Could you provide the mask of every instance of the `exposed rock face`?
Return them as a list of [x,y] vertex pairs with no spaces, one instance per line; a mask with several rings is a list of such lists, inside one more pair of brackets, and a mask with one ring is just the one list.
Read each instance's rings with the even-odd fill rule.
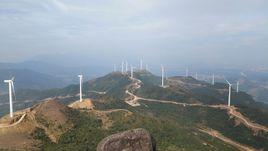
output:
[[155,143],[153,139],[150,135],[147,130],[143,129],[140,128],[140,129],[129,130],[124,132],[112,135],[105,138],[98,144],[97,151],[156,151],[156,147]]

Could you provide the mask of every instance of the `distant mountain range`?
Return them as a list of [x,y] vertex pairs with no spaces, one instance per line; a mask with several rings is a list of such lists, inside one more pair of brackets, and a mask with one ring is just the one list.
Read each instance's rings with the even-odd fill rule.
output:
[[60,88],[65,86],[69,84],[69,83],[65,81],[60,78],[54,77],[53,76],[37,72],[32,70],[26,69],[0,69],[0,82],[1,80],[0,88],[1,92],[0,93],[7,92],[8,88],[7,84],[3,83],[4,80],[10,79],[13,77],[15,77],[15,81],[14,81],[16,89],[35,89],[39,90],[55,88]]
[[[2,81],[10,78],[15,77],[15,85],[16,89],[34,89],[41,90],[55,88],[61,88],[70,84],[78,82],[77,75],[81,73],[84,75],[84,79],[90,79],[102,75],[104,71],[102,68],[92,67],[66,67],[52,64],[40,61],[25,61],[27,62],[15,63],[0,63],[0,80]],[[0,95],[8,90],[3,83],[0,86]]]
[[[45,74],[51,75],[51,76],[63,78],[63,80],[69,81],[73,81],[73,79],[69,79],[75,77],[75,79],[78,74],[82,73],[88,78],[96,77],[105,74],[103,73],[107,73],[107,71],[105,68],[94,66],[85,66],[71,67],[67,66],[67,67],[59,65],[41,61],[35,61],[29,60],[31,61],[27,61],[18,63],[0,63],[0,69],[27,69],[31,70]],[[111,69],[109,70],[112,70],[112,66]],[[71,59],[70,62],[72,61]]]
[[[77,83],[77,76],[80,72],[84,75],[85,79],[90,79],[98,77],[103,75],[108,72],[112,71],[112,68],[92,66],[72,67],[67,67],[50,63],[43,61],[26,61],[19,63],[0,63],[0,80],[3,80],[12,76],[16,76],[16,88],[20,89],[21,88],[41,89],[58,88],[65,86],[70,84]],[[247,92],[253,96],[256,101],[263,102],[268,102],[268,72],[260,72],[248,70],[249,71],[241,71],[237,69],[199,69],[195,69],[199,76],[199,80],[206,81],[211,81],[211,75],[208,75],[208,73],[217,75],[216,80],[219,82],[225,82],[225,78],[228,78],[231,82],[236,83],[237,80],[241,81],[240,88],[243,91]],[[0,84],[0,88],[1,92],[6,91],[5,86]],[[166,75],[177,75],[171,71]],[[194,76],[194,71],[190,70],[190,75]],[[54,58],[54,63],[56,58]]]

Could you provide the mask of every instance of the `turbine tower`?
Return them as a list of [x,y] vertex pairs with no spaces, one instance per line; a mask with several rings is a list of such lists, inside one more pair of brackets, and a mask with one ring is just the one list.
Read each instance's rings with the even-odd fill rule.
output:
[[216,84],[215,83],[215,75],[213,73],[212,78],[212,85]]
[[125,65],[125,70],[127,74],[128,71],[128,62],[126,60]]
[[15,94],[14,81],[14,77],[10,80],[4,80],[4,82],[9,84],[9,96],[10,110],[10,117],[13,118],[13,95],[12,95],[13,93],[15,98]]
[[83,79],[83,75],[78,75],[80,83],[80,101],[81,103],[83,99],[82,96],[82,89]]
[[118,71],[117,70],[116,64],[114,64],[114,72]]
[[133,74],[135,67],[131,66],[131,77],[133,80],[134,75],[133,77]]
[[231,94],[232,84],[227,80],[226,80],[229,86],[229,90],[228,101],[228,105],[230,108],[231,102]]
[[140,70],[144,69],[143,68],[143,61],[144,60],[140,59]]
[[187,66],[186,71],[186,76],[187,78],[189,74],[189,70]]
[[239,91],[239,81],[237,81],[237,85],[236,90],[237,94]]
[[122,60],[121,67],[121,72],[123,75],[124,71],[124,62]]
[[161,67],[162,77],[161,86],[164,87],[164,66],[162,64]]

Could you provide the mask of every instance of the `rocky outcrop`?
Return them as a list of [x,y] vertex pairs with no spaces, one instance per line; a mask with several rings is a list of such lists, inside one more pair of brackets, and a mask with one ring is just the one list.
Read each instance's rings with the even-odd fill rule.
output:
[[147,130],[143,129],[140,128],[140,129],[129,130],[124,132],[112,135],[105,138],[98,144],[97,151],[156,151],[156,145],[153,139]]

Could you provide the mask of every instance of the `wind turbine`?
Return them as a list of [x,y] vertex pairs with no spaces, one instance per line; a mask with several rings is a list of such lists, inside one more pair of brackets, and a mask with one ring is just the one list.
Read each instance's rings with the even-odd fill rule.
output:
[[232,105],[231,104],[231,94],[232,84],[227,80],[226,80],[229,86],[229,90],[228,101],[228,106]]
[[123,75],[124,71],[124,62],[122,60],[121,67],[121,72]]
[[114,64],[114,72],[118,71],[117,70],[116,64]]
[[127,74],[128,71],[128,62],[126,60],[125,65],[125,70]]
[[10,110],[10,117],[13,118],[13,94],[15,98],[15,94],[14,81],[14,77],[10,80],[4,80],[4,82],[9,84],[9,96]]
[[216,84],[215,83],[215,76],[213,72],[212,79],[212,85]]
[[134,75],[133,77],[133,74],[135,67],[131,66],[131,77],[133,80]]
[[186,76],[187,78],[189,74],[189,70],[187,66],[186,71]]
[[78,75],[80,83],[80,101],[81,103],[83,99],[82,96],[82,89],[83,79],[83,75]]
[[161,86],[164,87],[164,66],[162,64],[161,67],[162,77]]
[[237,81],[237,85],[236,90],[237,94],[239,91],[239,83],[240,85],[239,81]]
[[146,71],[149,71],[148,64],[146,64]]
[[144,60],[140,59],[140,70],[144,69],[143,68],[143,61]]

